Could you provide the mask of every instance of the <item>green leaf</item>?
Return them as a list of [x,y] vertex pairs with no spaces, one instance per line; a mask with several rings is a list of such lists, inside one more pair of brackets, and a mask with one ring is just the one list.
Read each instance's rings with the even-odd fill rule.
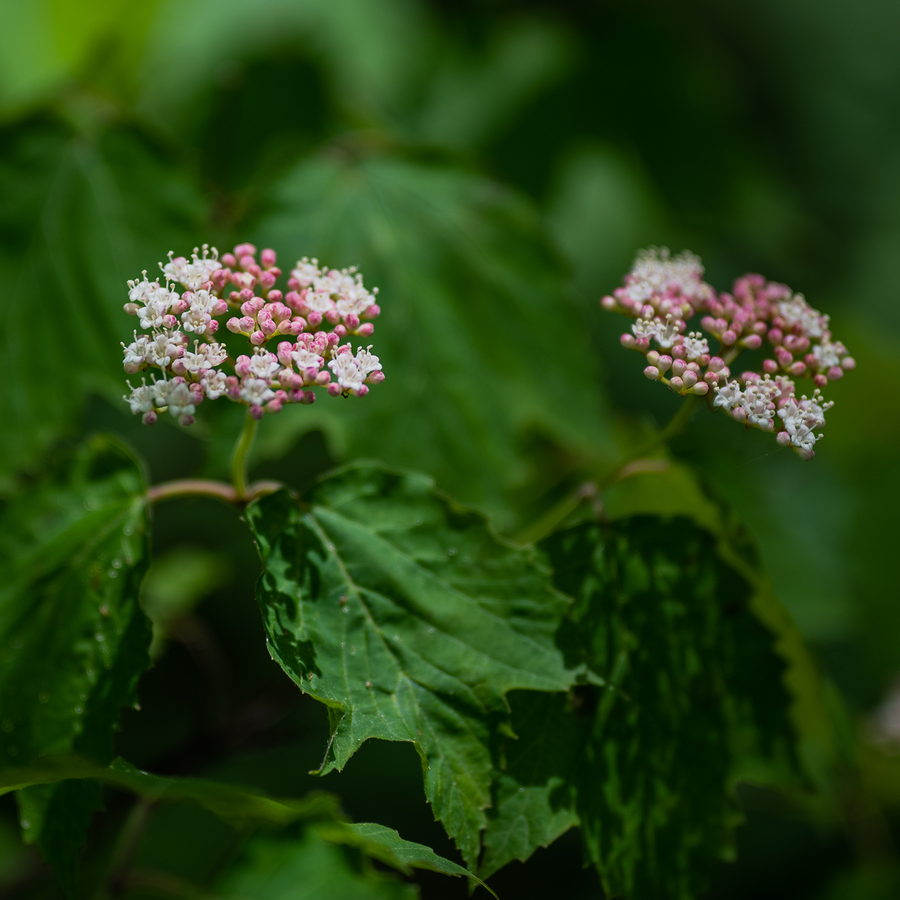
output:
[[188,180],[173,166],[172,161],[136,130],[98,120],[90,109],[72,108],[67,121],[47,116],[0,130],[0,194],[5,198],[0,215],[0,276],[7,287],[7,305],[25,312],[0,319],[0,344],[8,370],[14,374],[16,389],[0,395],[0,416],[4,422],[5,439],[0,446],[0,491],[7,489],[17,469],[34,465],[49,445],[74,422],[87,392],[100,391],[127,412],[121,397],[126,391],[120,342],[129,340],[136,323],[122,311],[127,297],[126,281],[155,266],[170,248],[188,251],[196,244],[204,205]]
[[[303,161],[272,189],[272,208],[253,233],[259,240],[278,248],[286,265],[301,255],[314,255],[330,266],[360,265],[368,284],[379,286],[382,310],[372,341],[387,377],[360,402],[322,402],[273,417],[261,437],[260,454],[279,455],[301,431],[322,427],[340,452],[430,472],[442,488],[495,514],[507,510],[511,491],[527,484],[530,492],[548,488],[579,462],[613,453],[605,405],[597,390],[599,358],[580,322],[595,309],[577,304],[565,289],[566,274],[548,248],[535,210],[520,196],[486,180],[453,168],[381,157],[333,156]],[[538,465],[529,450],[543,441],[553,465]]]
[[420,895],[414,886],[359,866],[347,849],[328,841],[315,829],[307,829],[301,836],[288,839],[281,837],[259,836],[252,840],[236,864],[216,886],[216,896],[226,900],[252,897],[256,900],[413,900]]
[[493,722],[507,713],[505,694],[513,689],[562,690],[573,680],[552,640],[564,600],[551,592],[545,572],[534,564],[531,553],[497,541],[478,514],[460,508],[434,493],[430,481],[423,476],[394,474],[371,465],[345,469],[317,483],[302,510],[285,490],[249,506],[248,514],[265,566],[257,591],[272,655],[303,691],[328,705],[333,734],[321,771],[339,770],[366,739],[413,741],[423,761],[426,796],[469,863],[476,859],[490,795],[490,736]]
[[[111,757],[112,734],[118,725],[121,707],[135,703],[137,678],[148,664],[149,625],[138,604],[138,589],[147,563],[147,515],[143,477],[135,460],[112,439],[96,438],[54,476],[0,508],[0,729],[0,766],[24,765],[42,755],[75,752],[106,763]],[[77,851],[100,795],[94,786],[72,784],[31,788],[18,796],[25,840],[39,843],[69,892],[72,888]]]
[[348,823],[344,819],[335,796],[317,791],[303,798],[273,798],[250,789],[203,779],[163,777],[142,772],[119,758],[110,766],[101,766],[88,760],[71,757],[43,757],[24,767],[0,770],[0,794],[35,786],[61,783],[84,788],[95,782],[132,792],[154,803],[191,801],[237,826],[268,825],[285,826],[300,822],[314,822],[319,839],[353,848],[406,874],[417,868],[454,876],[464,876],[481,885],[479,880],[466,869],[436,854],[429,847],[403,840],[395,830],[373,823]]
[[484,877],[513,859],[523,859],[576,823],[582,829],[587,855],[597,865],[606,893],[631,897],[691,898],[701,891],[713,861],[733,854],[733,830],[742,818],[730,790],[735,779],[769,772],[760,763],[791,768],[794,736],[789,717],[790,700],[783,683],[786,665],[775,649],[775,636],[753,615],[754,586],[719,556],[716,537],[683,518],[665,519],[638,517],[607,528],[589,522],[553,536],[542,544],[554,569],[556,586],[577,599],[558,637],[570,663],[584,662],[609,682],[608,691],[580,685],[566,695],[513,694],[511,701],[516,740],[500,740],[495,750],[499,770],[494,809],[485,835]]

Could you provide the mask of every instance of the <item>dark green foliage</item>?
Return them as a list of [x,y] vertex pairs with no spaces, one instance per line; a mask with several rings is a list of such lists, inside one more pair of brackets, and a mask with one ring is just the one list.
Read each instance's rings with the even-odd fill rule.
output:
[[566,695],[513,694],[511,701],[516,739],[500,738],[495,751],[499,769],[494,808],[485,837],[486,852],[482,867],[486,876],[514,858],[523,859],[577,823],[581,827],[588,857],[597,865],[606,890],[614,896],[692,898],[704,886],[713,860],[733,856],[733,830],[742,817],[731,793],[734,781],[757,758],[789,761],[794,736],[787,716],[788,696],[782,682],[785,665],[774,649],[775,636],[756,619],[751,607],[753,586],[718,556],[715,537],[686,520],[637,517],[610,528],[588,523],[550,537],[543,546],[553,567],[555,586],[576,598],[558,638],[570,665],[586,664],[609,683],[609,689],[578,685]]
[[[98,437],[53,475],[29,492],[7,502],[0,512],[0,724],[4,733],[0,758],[4,766],[23,766],[43,755],[74,752],[105,763],[111,759],[113,731],[117,728],[122,707],[135,703],[137,678],[148,665],[149,624],[138,604],[139,585],[147,564],[147,513],[143,477],[135,460],[115,441]],[[27,841],[37,841],[58,872],[67,890],[73,890],[76,856],[100,794],[91,784],[70,784],[35,787],[18,794],[23,832]]]
[[572,682],[552,638],[564,601],[550,590],[546,573],[532,562],[530,553],[497,541],[478,514],[458,508],[434,493],[428,478],[393,474],[373,466],[358,466],[322,480],[310,493],[302,509],[284,490],[251,506],[247,512],[266,567],[257,589],[272,655],[302,689],[329,706],[332,735],[322,772],[341,768],[364,741],[373,737],[414,742],[423,760],[427,798],[470,864],[477,858],[480,834],[490,800],[490,741],[494,719],[506,715],[505,694],[512,689],[562,690]]
[[534,209],[520,197],[484,179],[454,168],[365,153],[361,156],[312,158],[297,166],[271,189],[271,208],[257,227],[260,238],[283,253],[286,264],[306,254],[334,266],[360,265],[368,283],[379,287],[383,311],[372,339],[388,378],[361,403],[322,402],[309,409],[291,410],[269,422],[263,440],[276,450],[302,429],[323,427],[343,453],[425,470],[461,500],[504,511],[511,488],[553,484],[557,473],[530,466],[522,449],[527,437],[537,434],[560,452],[592,458],[614,455],[605,404],[594,388],[600,376],[597,354],[590,350],[586,331],[576,325],[587,312],[566,290],[564,271],[543,238]]

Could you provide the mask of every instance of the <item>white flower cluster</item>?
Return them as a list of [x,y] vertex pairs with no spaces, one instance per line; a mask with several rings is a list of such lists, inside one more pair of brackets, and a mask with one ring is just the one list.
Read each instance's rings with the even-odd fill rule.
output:
[[735,379],[715,388],[714,406],[730,413],[735,420],[769,433],[778,430],[776,438],[780,446],[792,447],[804,460],[813,458],[815,443],[824,436],[815,430],[825,427],[825,413],[833,406],[833,402],[823,402],[819,388],[814,389],[812,398],[796,397],[796,388],[792,380],[785,378],[775,380],[766,374],[762,379],[748,377],[752,373],[745,373],[745,386]]
[[[281,273],[273,250],[263,250],[258,265],[255,246],[242,243],[219,260],[216,248],[195,249],[190,260],[169,253],[169,263],[160,265],[164,280],[149,281],[145,272],[141,280],[130,281],[126,312],[137,316],[145,333],[134,332],[132,343],[123,346],[125,371],[131,374],[151,370],[149,384],[145,377],[125,398],[134,414],[142,414],[144,423],[151,424],[166,409],[184,425],[192,424],[197,407],[203,400],[224,397],[248,405],[254,418],[280,411],[285,403],[311,403],[322,386],[330,395],[361,396],[384,378],[380,361],[369,346],[354,349],[349,337],[369,337],[375,329],[371,321],[381,311],[374,301],[377,288],[369,293],[356,269],[322,270],[316,260],[301,259],[291,274],[286,295],[275,287]],[[241,312],[227,321],[228,332],[249,338],[251,355],[239,355],[233,362],[228,346],[213,339],[220,326],[218,318],[230,309]],[[271,340],[281,338],[274,353],[264,348]],[[222,369],[232,363],[233,375]]]

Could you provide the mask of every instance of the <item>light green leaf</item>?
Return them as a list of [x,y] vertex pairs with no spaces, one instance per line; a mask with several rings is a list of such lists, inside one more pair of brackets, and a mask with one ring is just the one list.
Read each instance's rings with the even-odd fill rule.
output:
[[[135,460],[115,441],[101,436],[82,449],[68,465],[34,489],[6,503],[0,511],[0,713],[0,766],[24,765],[43,755],[76,752],[107,763],[111,756],[112,732],[117,728],[122,706],[134,704],[137,679],[148,663],[149,625],[138,604],[139,585],[147,564],[147,515],[143,477]],[[34,787],[18,796],[25,840],[38,842],[71,893],[76,854],[100,795],[91,784]]]
[[639,517],[608,527],[587,523],[550,537],[543,545],[554,568],[556,585],[577,600],[558,637],[570,662],[583,661],[611,684],[606,692],[587,685],[555,697],[516,692],[511,699],[516,740],[506,740],[497,748],[498,780],[481,873],[488,875],[512,859],[523,859],[573,825],[581,826],[588,857],[597,865],[606,893],[631,897],[690,898],[701,892],[713,861],[733,855],[733,831],[742,816],[730,792],[736,778],[792,768],[794,735],[789,716],[790,699],[783,682],[786,665],[775,649],[776,637],[753,615],[754,586],[719,556],[716,537],[683,518],[663,519]]
[[[604,403],[597,390],[599,355],[591,349],[583,319],[595,315],[595,300],[582,308],[565,292],[566,275],[546,245],[536,212],[521,197],[486,180],[452,168],[388,158],[338,154],[303,162],[272,190],[272,209],[253,232],[257,240],[279,248],[286,266],[301,255],[314,255],[330,266],[360,265],[368,284],[379,286],[382,311],[372,341],[387,377],[360,402],[321,402],[272,417],[261,437],[260,454],[279,455],[303,431],[322,427],[340,452],[431,472],[439,485],[465,501],[497,512],[506,511],[511,491],[526,484],[530,492],[548,488],[577,463],[613,453]],[[536,465],[533,445],[546,446],[554,465]]]
[[564,600],[550,591],[545,572],[535,565],[529,552],[498,542],[480,517],[434,494],[430,481],[422,476],[393,474],[373,466],[359,466],[325,478],[314,487],[302,509],[284,490],[250,506],[247,514],[265,564],[257,590],[272,655],[303,691],[329,705],[333,736],[321,771],[339,770],[368,738],[413,741],[423,760],[426,796],[469,863],[476,859],[490,795],[490,739],[493,721],[506,715],[506,693],[513,689],[564,690],[572,680],[552,639]]

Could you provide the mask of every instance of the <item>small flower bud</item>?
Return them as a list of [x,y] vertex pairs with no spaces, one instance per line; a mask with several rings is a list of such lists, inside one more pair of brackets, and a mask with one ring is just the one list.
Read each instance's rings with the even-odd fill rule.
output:
[[[658,360],[655,364],[659,369],[662,374],[671,367],[673,363],[672,357],[664,354],[663,355],[659,355]],[[650,354],[648,352],[648,359]]]
[[603,309],[609,311],[613,311],[616,307],[616,303],[615,299],[611,296],[606,296],[601,299],[600,303]]
[[338,324],[333,329],[334,334],[342,338],[347,335],[347,330],[344,325]]
[[791,438],[790,434],[786,431],[780,431],[776,436],[776,441],[780,446],[785,447],[790,446],[791,442]]
[[778,328],[772,328],[768,334],[768,340],[774,345],[778,345],[782,342],[783,338],[783,332]]
[[269,269],[275,265],[277,257],[275,251],[269,248],[267,248],[262,250],[261,255],[261,263],[264,268]]
[[687,368],[687,365],[683,359],[674,359],[672,363],[672,371],[674,375],[680,377],[684,373]]
[[689,389],[694,387],[697,383],[698,379],[696,374],[692,370],[684,371],[682,378],[685,387]]
[[652,350],[647,353],[646,358],[649,365],[654,366],[658,363],[660,355],[657,350]]
[[126,303],[123,308],[126,314],[131,315],[137,315],[139,309],[139,305],[135,303]]
[[304,404],[309,405],[315,402],[316,398],[316,393],[312,390],[307,390],[303,392],[303,399],[301,402]]
[[268,297],[269,302],[283,302],[283,296],[282,291],[277,289],[269,290]]
[[327,387],[327,391],[330,396],[337,396],[342,393],[342,389],[338,384],[334,383],[329,383]]
[[237,261],[234,255],[230,253],[225,253],[221,258],[222,265],[228,268],[233,268],[237,265]]
[[155,424],[158,417],[156,411],[151,410],[143,414],[142,419],[142,423],[149,426]]
[[734,408],[731,412],[732,417],[739,422],[744,422],[747,418],[747,411],[742,407],[739,406]]
[[816,386],[817,387],[821,388],[826,386],[828,382],[828,378],[823,374],[818,374],[814,376],[813,381]]
[[670,384],[671,388],[680,393],[683,389],[684,386],[681,378],[677,376],[670,378]]
[[635,349],[635,337],[631,334],[625,333],[620,336],[620,344],[624,347],[628,349]]
[[351,313],[347,315],[344,319],[344,323],[348,330],[355,331],[359,327],[360,323],[359,317]]
[[657,380],[660,375],[659,369],[652,365],[648,366],[644,369],[644,374],[648,379],[653,380]]
[[361,324],[357,330],[357,334],[364,337],[367,337],[372,335],[374,331],[374,324],[370,322]]
[[257,420],[261,420],[264,416],[264,407],[257,405],[251,405],[249,412],[252,417]]
[[778,369],[778,364],[775,360],[769,359],[764,360],[762,365],[764,372],[770,374],[774,374]]
[[315,310],[311,310],[307,316],[307,320],[310,326],[316,327],[320,325],[323,317],[321,312]]
[[844,358],[841,362],[841,366],[845,371],[849,371],[853,370],[856,366],[856,362],[854,358],[849,356]]
[[806,364],[801,361],[796,361],[786,370],[794,377],[799,377],[805,374],[806,368]]
[[839,366],[831,366],[827,371],[827,375],[829,379],[834,381],[838,380],[843,377],[844,370]]
[[726,345],[730,345],[734,344],[737,339],[737,336],[734,330],[728,329],[722,333],[721,338],[722,343]]
[[699,382],[693,386],[691,390],[695,395],[703,396],[707,394],[709,390],[709,385],[704,382]]
[[260,346],[265,343],[267,338],[265,333],[262,331],[254,331],[250,336],[250,342],[256,346]]
[[372,304],[366,309],[364,313],[364,317],[370,319],[379,317],[381,311],[379,306],[376,304]]
[[741,340],[741,345],[749,349],[758,349],[762,343],[762,339],[760,335],[756,334],[750,334]]

